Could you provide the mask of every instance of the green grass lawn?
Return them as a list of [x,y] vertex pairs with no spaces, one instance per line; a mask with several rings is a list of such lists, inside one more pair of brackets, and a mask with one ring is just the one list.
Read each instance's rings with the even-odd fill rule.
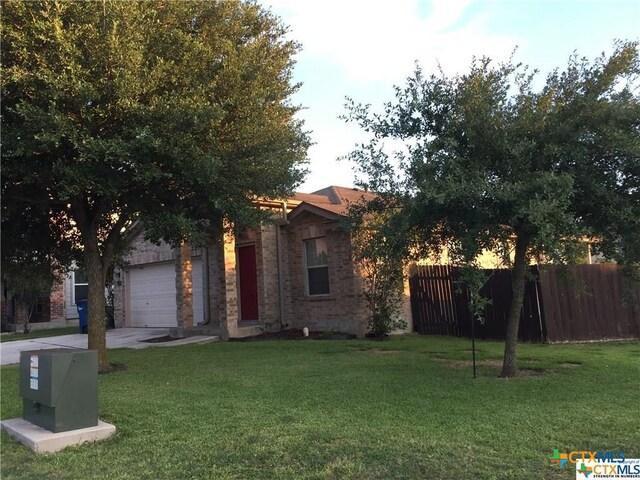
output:
[[[627,458],[640,458],[640,387],[640,342],[568,345],[520,345],[521,366],[531,368],[528,375],[510,379],[497,379],[502,343],[479,342],[479,378],[474,380],[465,361],[470,358],[470,341],[451,338],[410,336],[384,341],[280,341],[212,344],[109,352],[111,362],[125,363],[129,369],[100,377],[100,418],[117,426],[115,437],[103,442],[71,448],[56,454],[37,455],[2,434],[1,471],[3,479],[437,479],[574,479],[575,471],[550,465],[552,450],[623,450]],[[17,366],[2,367],[2,419],[21,416]]]
[[66,327],[51,329],[38,330],[32,331],[27,334],[21,332],[5,333],[0,336],[0,342],[5,342],[49,337],[79,333],[79,327],[75,326],[70,327]]

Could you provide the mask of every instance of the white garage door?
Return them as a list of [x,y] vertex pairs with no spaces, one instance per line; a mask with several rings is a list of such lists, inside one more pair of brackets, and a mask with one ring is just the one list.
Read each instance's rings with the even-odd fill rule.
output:
[[[176,308],[175,264],[171,262],[161,264],[147,265],[143,267],[134,267],[129,270],[129,294],[131,323],[132,327],[177,327]],[[199,258],[192,261],[194,325],[203,320],[202,262]]]

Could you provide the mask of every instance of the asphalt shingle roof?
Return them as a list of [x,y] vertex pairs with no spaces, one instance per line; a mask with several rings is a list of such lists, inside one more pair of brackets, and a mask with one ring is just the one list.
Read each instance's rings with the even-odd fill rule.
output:
[[355,188],[351,188],[336,186],[330,186],[314,192],[310,194],[296,192],[294,199],[302,202],[297,208],[305,204],[305,203],[338,215],[346,215],[348,211],[349,205],[373,199],[375,195],[369,192]]

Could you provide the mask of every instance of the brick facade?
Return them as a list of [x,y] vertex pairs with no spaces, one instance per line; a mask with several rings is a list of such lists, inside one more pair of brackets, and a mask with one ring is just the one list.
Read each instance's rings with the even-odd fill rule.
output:
[[280,328],[280,319],[278,287],[278,261],[276,239],[276,225],[263,225],[256,235],[256,262],[258,293],[259,315],[260,320],[267,328],[272,330]]
[[50,296],[50,321],[54,322],[58,322],[65,321],[65,287],[64,282],[56,282],[53,286]]
[[[347,332],[363,336],[367,328],[368,311],[363,293],[363,281],[352,261],[350,235],[342,230],[338,222],[331,222],[320,216],[305,212],[286,225],[268,224],[254,231],[248,231],[237,237],[227,233],[224,238],[211,243],[203,252],[203,268],[207,269],[204,296],[205,320],[209,328],[218,330],[223,338],[235,337],[283,328],[308,328],[312,330]],[[186,328],[194,327],[190,248],[173,249],[167,244],[155,245],[146,241],[141,233],[133,242],[131,251],[125,260],[127,267],[115,271],[114,315],[116,327],[131,326],[131,321],[127,317],[128,268],[144,264],[174,261],[176,266],[176,326]],[[255,245],[258,293],[259,324],[243,324],[240,320],[240,305],[237,263],[237,247],[251,244]],[[329,295],[311,296],[306,292],[305,279],[306,272],[303,256],[303,240],[326,236],[328,252]],[[404,314],[410,320],[410,307],[407,290]]]
[[[338,222],[328,222],[326,218],[306,212],[294,219],[284,230],[286,241],[288,283],[285,292],[288,323],[295,328],[307,327],[311,330],[322,330],[348,332],[363,336],[366,332],[368,312],[363,293],[362,279],[357,274],[353,264],[349,234],[343,230]],[[305,279],[307,272],[304,265],[303,246],[304,240],[326,236],[328,253],[329,295],[311,296],[307,293]]]
[[176,293],[177,323],[179,328],[191,328],[194,326],[193,295],[192,263],[191,256],[191,249],[188,244],[184,243],[176,250]]
[[220,260],[219,264],[220,272],[218,273],[220,294],[218,297],[218,309],[220,316],[220,322],[223,338],[235,337],[239,318],[238,297],[235,244],[235,238],[229,234],[225,234],[223,244],[219,245],[220,253]]
[[[363,281],[352,258],[350,237],[338,220],[339,215],[324,215],[320,210],[307,211],[302,209],[287,222],[284,217],[276,223],[266,224],[255,230],[247,230],[235,235],[228,233],[213,239],[207,247],[202,249],[204,322],[207,328],[218,333],[224,338],[258,334],[266,330],[307,327],[311,330],[347,332],[363,336],[366,332],[369,315],[363,291]],[[174,261],[176,288],[176,327],[187,329],[194,327],[193,304],[192,251],[186,246],[176,250],[165,244],[155,245],[145,240],[141,231],[131,242],[131,249],[125,260],[125,267],[116,270],[115,278],[114,313],[116,327],[131,326],[131,319],[127,318],[128,286],[129,277],[126,272],[134,266]],[[238,262],[238,248],[246,245],[255,245],[259,322],[242,322]],[[329,287],[329,295],[308,295],[305,279],[307,274],[303,256],[304,240],[325,236],[327,243]],[[403,313],[409,324],[407,331],[411,329],[411,312],[407,286],[404,296]]]

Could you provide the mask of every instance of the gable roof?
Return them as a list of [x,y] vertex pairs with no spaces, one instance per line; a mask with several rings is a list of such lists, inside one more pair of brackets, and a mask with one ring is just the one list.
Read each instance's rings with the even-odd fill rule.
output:
[[310,194],[296,192],[293,199],[302,202],[293,209],[289,217],[291,219],[306,211],[329,218],[333,220],[341,216],[346,216],[350,205],[364,201],[368,201],[374,198],[374,194],[360,189],[335,186],[330,186],[314,192]]

